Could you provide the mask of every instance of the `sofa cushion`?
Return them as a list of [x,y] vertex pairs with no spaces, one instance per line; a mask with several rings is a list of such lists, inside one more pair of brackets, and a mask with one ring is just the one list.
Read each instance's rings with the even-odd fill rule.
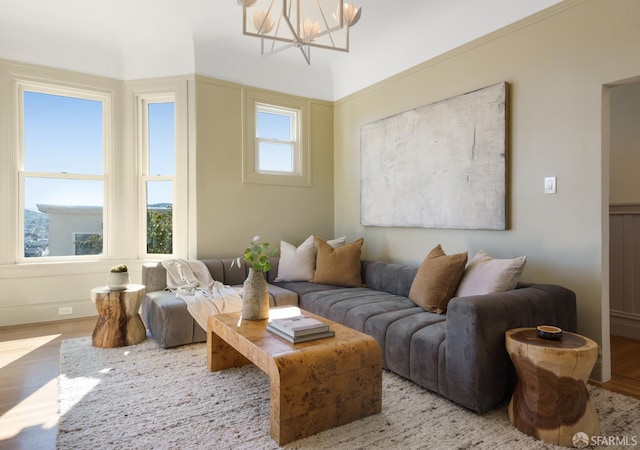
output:
[[456,292],[457,297],[476,295],[481,295],[498,292],[502,292],[515,289],[523,271],[526,261],[526,256],[522,256],[514,259],[496,259],[487,254],[484,250],[480,250],[471,260],[466,268]]
[[143,300],[142,309],[142,317],[146,327],[150,330],[153,337],[161,346],[165,348],[183,345],[187,343],[206,341],[206,333],[197,323],[188,311],[184,300],[176,298],[175,294],[169,291],[153,291],[146,294]]
[[307,282],[303,282],[300,281],[296,282],[278,282],[274,284],[285,289],[291,291],[295,292],[298,296],[300,298],[307,293],[312,292],[322,291],[336,289],[343,289],[343,287],[334,285],[329,285]]
[[362,269],[363,282],[366,286],[372,289],[385,292],[399,296],[408,297],[409,291],[418,269],[418,267],[410,267],[398,264],[394,264],[377,261],[363,261],[363,271]]
[[364,325],[369,316],[398,309],[415,308],[415,305],[406,298],[366,288],[345,288],[307,293],[300,298],[300,308],[346,325],[360,331],[364,331]]
[[298,306],[299,297],[298,297],[297,293],[277,285],[268,284],[268,288],[270,300],[270,307],[285,306]]
[[411,286],[409,294],[409,299],[426,310],[440,314],[445,312],[449,301],[455,293],[465,268],[467,260],[467,252],[447,256],[439,244],[429,253],[419,268]]
[[[397,305],[398,309],[391,311],[378,314],[367,319],[364,325],[365,332],[375,338],[382,349],[385,349],[388,329],[391,324],[402,318],[425,312],[422,308],[405,298],[406,304],[404,305]],[[383,363],[385,368],[388,368],[385,361],[385,353],[383,350]],[[438,317],[443,318],[440,314]]]
[[446,348],[445,344],[446,334],[446,320],[438,322],[433,322],[415,332],[411,337],[409,355],[409,362],[410,378],[422,386],[433,391],[446,395],[447,386],[446,373]]
[[327,284],[350,287],[362,286],[361,267],[360,255],[364,239],[362,238],[350,243],[334,248],[322,239],[316,237],[317,250],[316,263],[316,268],[313,279],[309,281],[314,283]]
[[[422,365],[427,366],[427,372],[422,374],[428,385],[437,387],[438,374],[438,360],[436,355],[427,354],[428,347],[416,346],[416,341],[421,340],[421,333],[425,333],[429,336],[434,333],[429,333],[433,326],[438,325],[437,343],[431,346],[437,348],[444,339],[446,328],[446,316],[423,311],[401,318],[388,325],[384,353],[384,358],[387,368],[411,380],[411,368],[416,362],[411,360],[415,358],[422,359]],[[426,341],[431,340],[427,336]]]
[[280,246],[280,256],[276,282],[285,281],[308,281],[314,276],[316,255],[316,246],[314,236],[310,235],[304,242],[297,247],[285,241],[281,241]]

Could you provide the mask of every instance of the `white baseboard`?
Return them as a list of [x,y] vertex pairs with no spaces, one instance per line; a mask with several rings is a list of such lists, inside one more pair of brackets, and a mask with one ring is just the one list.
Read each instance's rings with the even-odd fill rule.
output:
[[[36,304],[30,304],[6,306],[0,307],[0,326],[6,326],[62,320],[74,318],[88,317],[97,316],[97,311],[91,301],[86,298],[80,299],[59,301]],[[72,308],[72,314],[60,314],[60,308]]]

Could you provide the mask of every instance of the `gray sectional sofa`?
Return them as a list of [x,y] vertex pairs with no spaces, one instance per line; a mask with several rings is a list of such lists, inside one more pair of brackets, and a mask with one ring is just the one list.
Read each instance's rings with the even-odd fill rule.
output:
[[[293,305],[366,333],[376,338],[382,350],[384,367],[465,407],[480,413],[493,409],[510,395],[515,381],[515,372],[505,348],[504,332],[511,328],[549,324],[570,331],[576,331],[576,298],[573,292],[560,286],[545,284],[521,284],[512,291],[476,296],[454,298],[449,303],[446,314],[440,315],[426,311],[406,298],[418,268],[382,262],[362,261],[362,277],[366,287],[351,288],[302,282],[274,283],[278,267],[278,258],[273,258],[273,265],[268,277],[272,306]],[[161,264],[148,264],[143,267],[143,282],[148,290],[142,306],[143,318],[152,336],[163,348],[206,340],[206,335],[189,314],[185,303],[166,290],[166,274]],[[241,285],[248,271],[246,266],[230,268],[232,259],[204,260],[214,279],[230,285]]]

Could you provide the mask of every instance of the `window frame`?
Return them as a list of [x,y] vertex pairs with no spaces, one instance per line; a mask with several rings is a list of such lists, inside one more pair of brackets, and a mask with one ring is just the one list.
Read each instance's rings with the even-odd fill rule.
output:
[[173,236],[176,236],[176,227],[175,220],[172,220],[172,252],[167,254],[155,253],[148,253],[148,183],[156,181],[168,181],[172,183],[172,194],[171,199],[172,209],[176,202],[176,178],[175,169],[173,175],[153,175],[149,173],[150,167],[149,124],[149,105],[159,103],[166,103],[170,102],[174,104],[174,161],[177,162],[177,144],[175,136],[177,130],[176,123],[175,95],[164,93],[155,93],[151,94],[142,94],[137,96],[138,121],[140,144],[139,148],[141,163],[139,178],[139,190],[140,194],[139,203],[141,230],[140,228],[140,252],[143,258],[168,257],[173,256],[176,252],[173,240]]
[[[16,262],[24,263],[70,262],[88,260],[103,260],[109,258],[110,229],[108,219],[110,212],[109,192],[111,187],[109,174],[112,151],[111,137],[112,133],[112,93],[108,91],[70,86],[60,82],[30,80],[26,78],[14,78],[13,82],[14,86],[15,106],[14,112],[16,144],[17,202],[16,227],[17,233]],[[98,101],[102,103],[102,174],[98,175],[90,174],[62,173],[33,171],[25,171],[24,124],[24,95],[25,91]],[[73,180],[102,181],[103,187],[102,226],[103,245],[101,254],[85,255],[35,256],[26,257],[24,250],[25,242],[24,215],[25,205],[25,182],[26,178],[43,178],[57,180]]]
[[[269,93],[245,88],[244,117],[245,134],[243,142],[243,183],[311,187],[310,141],[309,129],[310,111],[309,101],[284,94]],[[263,171],[258,170],[259,152],[259,142],[289,143],[291,141],[283,141],[258,137],[258,115],[261,111],[287,115],[294,118],[292,125],[295,129],[295,136],[293,152],[293,172]]]
[[[262,174],[297,176],[301,174],[299,148],[299,133],[300,110],[275,106],[262,103],[255,103],[255,125],[256,129],[255,136],[255,172]],[[291,159],[291,164],[292,170],[288,171],[268,170],[260,170],[261,150],[261,143],[282,145],[280,144],[290,145],[292,150]],[[258,135],[259,119],[260,113],[264,113],[289,117],[290,128],[289,139],[285,140],[273,138],[261,137]]]
[[[147,235],[140,235],[139,178],[140,164],[137,141],[136,94],[161,92],[175,95],[175,109],[177,158],[174,215],[174,257],[188,259],[197,254],[196,196],[188,194],[190,189],[195,190],[195,177],[188,174],[196,174],[195,155],[195,77],[191,75],[149,79],[123,81],[21,64],[16,65],[9,64],[0,68],[8,82],[0,86],[0,92],[7,100],[4,111],[0,111],[0,125],[6,144],[6,165],[0,168],[5,177],[0,177],[0,196],[5,198],[8,213],[0,218],[0,228],[6,236],[14,236],[0,244],[0,265],[22,276],[65,275],[71,266],[74,273],[96,274],[108,269],[114,262],[126,262],[133,270],[146,260],[160,261],[165,256],[157,254],[147,255],[141,253],[142,241]],[[57,89],[53,94],[70,91],[103,96],[109,101],[103,104],[103,139],[105,144],[103,174],[107,179],[104,185],[104,202],[102,214],[103,251],[102,255],[81,255],[34,257],[24,257],[24,201],[19,179],[19,145],[21,136],[19,115],[20,99],[17,88],[20,83],[24,85]],[[75,253],[71,246],[68,252]]]
[[[189,227],[190,221],[188,215],[189,211],[188,178],[190,154],[187,101],[188,103],[187,80],[169,80],[129,82],[127,96],[130,100],[134,140],[133,144],[137,157],[137,177],[136,188],[138,193],[136,202],[139,240],[137,244],[139,258],[157,260],[185,257],[190,253]],[[149,103],[162,103],[165,102],[174,102],[174,131],[175,171],[174,175],[149,175],[148,108]],[[147,194],[146,187],[148,181],[172,181],[172,254],[147,253]]]

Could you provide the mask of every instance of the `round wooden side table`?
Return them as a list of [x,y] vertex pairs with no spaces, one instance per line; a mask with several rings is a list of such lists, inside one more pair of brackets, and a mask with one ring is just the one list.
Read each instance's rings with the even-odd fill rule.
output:
[[565,446],[573,446],[573,436],[580,431],[590,436],[598,435],[600,431],[599,419],[586,387],[586,383],[596,361],[598,353],[598,345],[591,339],[572,333],[564,332],[561,340],[554,341],[538,337],[535,328],[519,328],[506,331],[506,346],[518,376],[518,381],[508,408],[511,423],[521,431],[529,435],[553,444]]
[[92,342],[95,347],[111,348],[132,345],[144,341],[146,337],[146,329],[138,313],[140,306],[145,294],[145,285],[130,284],[123,290],[112,290],[107,287],[98,287],[91,290],[91,298],[99,314],[98,320],[92,335]]

